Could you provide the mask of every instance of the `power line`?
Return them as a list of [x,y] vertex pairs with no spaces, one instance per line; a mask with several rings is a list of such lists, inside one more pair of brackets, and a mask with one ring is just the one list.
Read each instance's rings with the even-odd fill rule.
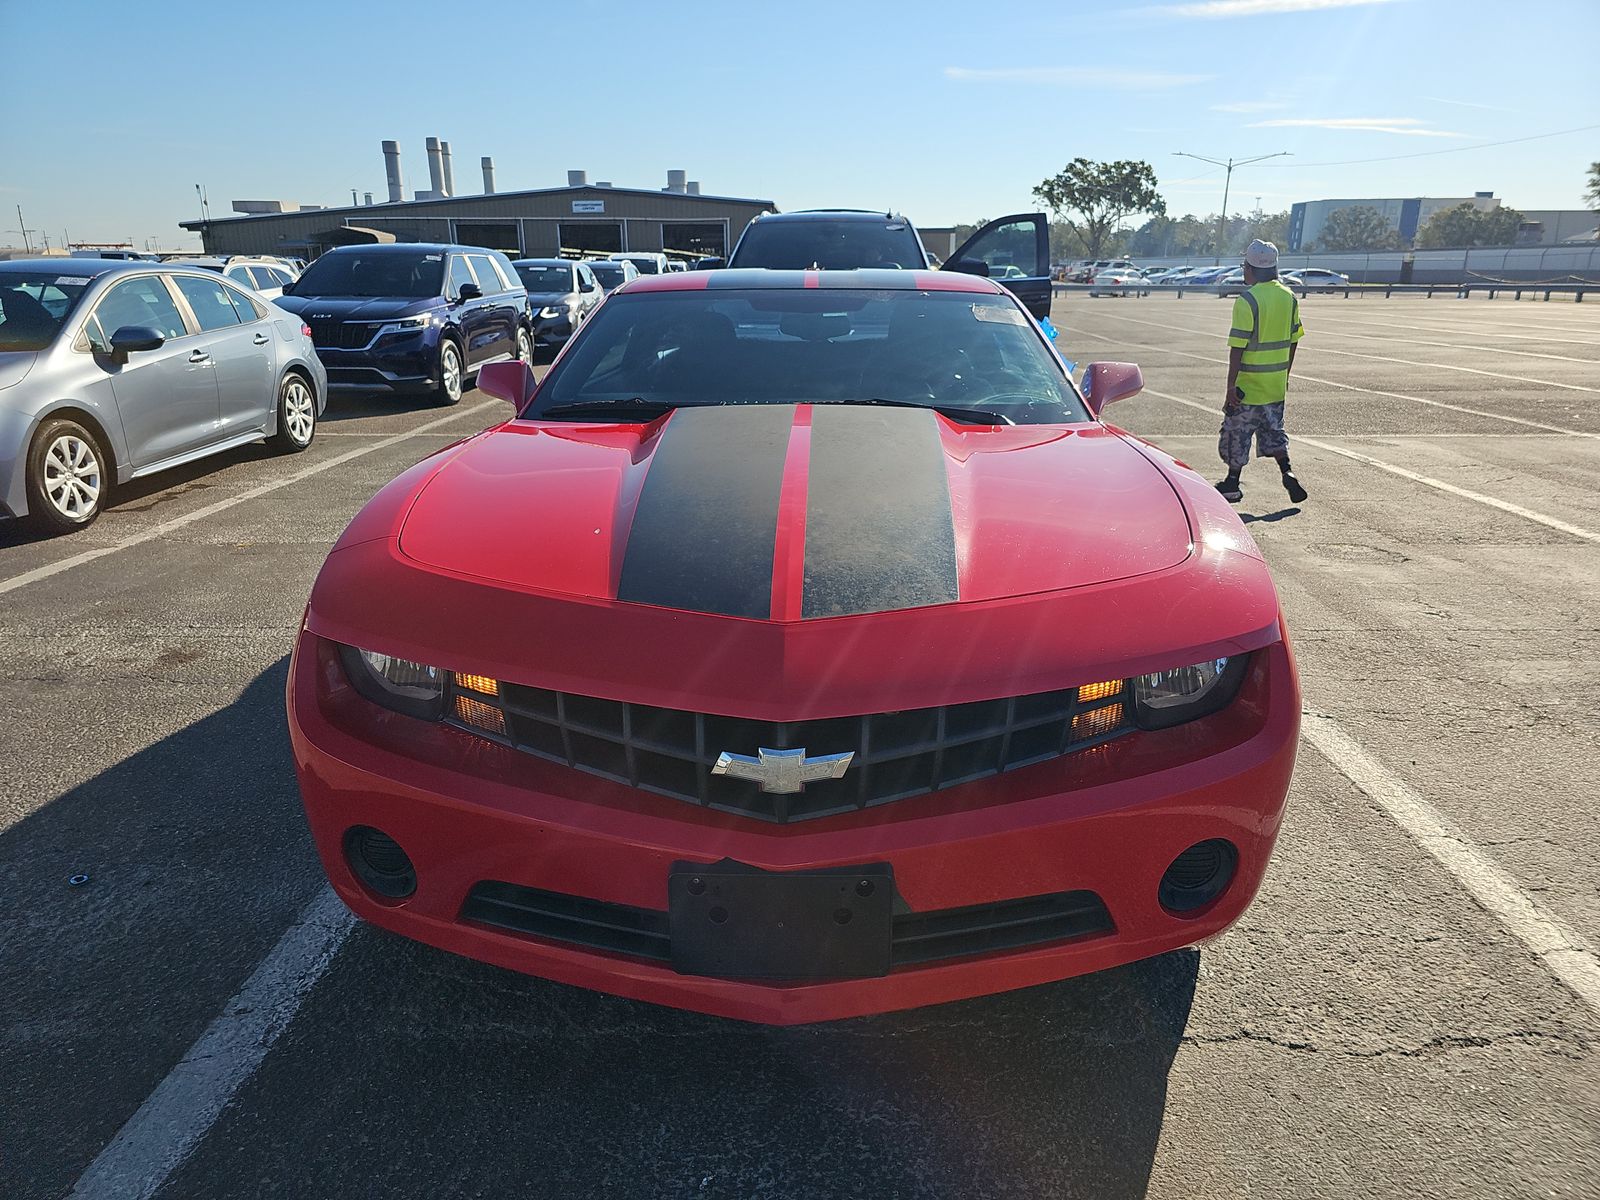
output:
[[1404,154],[1361,159],[1292,164],[1296,167],[1316,167],[1357,165],[1457,153],[1520,143],[1600,129],[1600,125],[1585,126],[1518,138]]

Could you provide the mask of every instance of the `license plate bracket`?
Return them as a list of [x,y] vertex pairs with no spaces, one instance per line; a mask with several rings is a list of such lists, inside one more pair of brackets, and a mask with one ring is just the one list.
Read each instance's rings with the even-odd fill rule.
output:
[[727,859],[712,865],[675,862],[669,874],[669,915],[673,967],[681,974],[731,978],[808,979],[867,978],[887,975],[891,964],[894,883],[891,865],[879,863],[797,872],[771,872]]

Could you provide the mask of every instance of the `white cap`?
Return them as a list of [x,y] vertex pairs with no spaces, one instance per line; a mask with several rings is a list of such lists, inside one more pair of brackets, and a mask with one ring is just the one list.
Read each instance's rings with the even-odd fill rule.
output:
[[1251,242],[1245,253],[1244,260],[1247,265],[1261,269],[1270,269],[1276,267],[1278,252],[1277,246],[1270,242],[1257,239]]

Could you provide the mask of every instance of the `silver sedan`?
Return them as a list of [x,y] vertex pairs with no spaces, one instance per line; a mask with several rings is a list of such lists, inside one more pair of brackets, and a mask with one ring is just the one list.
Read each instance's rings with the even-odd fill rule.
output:
[[326,376],[303,320],[203,269],[133,261],[73,259],[0,262],[0,517],[25,518],[45,532],[67,532],[88,525],[102,511],[116,485],[262,438],[287,453],[310,446],[326,397]]

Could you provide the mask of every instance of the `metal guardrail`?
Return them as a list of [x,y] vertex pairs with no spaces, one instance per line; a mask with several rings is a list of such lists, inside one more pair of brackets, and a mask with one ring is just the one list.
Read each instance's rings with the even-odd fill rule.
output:
[[[1492,299],[1502,292],[1514,293],[1514,299],[1521,300],[1525,291],[1549,301],[1552,294],[1572,294],[1576,303],[1581,303],[1585,294],[1600,293],[1600,282],[1561,282],[1478,280],[1452,284],[1352,283],[1344,286],[1294,289],[1300,296],[1342,294],[1344,298],[1380,295],[1387,298],[1395,294],[1432,297],[1436,294],[1466,299],[1475,291]],[[1236,295],[1243,290],[1238,285],[1130,284],[1119,285],[1066,283],[1057,281],[1052,284],[1053,294],[1076,293],[1145,297],[1155,293],[1174,294],[1181,299],[1186,292],[1216,295],[1222,297]]]

